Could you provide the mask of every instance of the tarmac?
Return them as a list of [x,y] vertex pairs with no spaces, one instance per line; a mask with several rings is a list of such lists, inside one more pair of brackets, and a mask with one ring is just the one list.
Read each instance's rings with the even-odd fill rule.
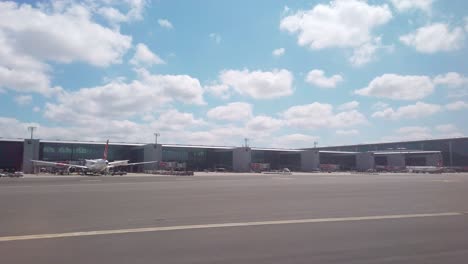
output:
[[22,178],[0,178],[0,263],[458,263],[465,263],[468,257],[468,173],[434,174],[387,173],[381,174],[319,173],[268,174],[197,173],[195,176],[161,176],[133,174],[124,176],[77,176],[27,175]]

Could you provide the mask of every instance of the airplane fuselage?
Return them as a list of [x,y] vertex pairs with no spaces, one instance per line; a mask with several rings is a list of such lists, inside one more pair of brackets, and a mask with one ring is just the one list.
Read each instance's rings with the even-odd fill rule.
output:
[[85,165],[88,169],[89,171],[96,172],[105,172],[108,168],[108,161],[104,159],[96,159],[92,160],[85,160]]

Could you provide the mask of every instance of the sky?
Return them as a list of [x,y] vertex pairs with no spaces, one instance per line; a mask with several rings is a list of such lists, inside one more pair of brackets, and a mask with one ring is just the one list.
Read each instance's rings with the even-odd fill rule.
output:
[[169,144],[224,145],[241,146],[248,137],[251,147],[298,148],[335,145],[466,136],[468,131],[468,2],[464,0],[337,0],[333,1],[209,0],[200,1],[172,0],[52,0],[48,1],[0,1],[0,138],[29,138],[28,126],[37,127],[34,137],[44,139],[79,140],[154,143],[154,133],[159,133],[158,143]]

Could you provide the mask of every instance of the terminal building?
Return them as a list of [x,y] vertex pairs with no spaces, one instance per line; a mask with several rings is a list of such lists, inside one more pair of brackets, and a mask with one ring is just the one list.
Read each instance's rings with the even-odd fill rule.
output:
[[[109,143],[108,160],[129,160],[129,162],[160,161],[155,164],[148,164],[131,167],[127,169],[136,172],[142,172],[146,170],[163,169],[174,164],[183,164],[182,169],[196,171],[211,170],[244,172],[262,170],[279,170],[285,168],[295,171],[314,171],[326,169],[334,166],[340,170],[365,170],[374,169],[379,166],[401,167],[410,166],[431,166],[468,167],[468,137],[458,138],[438,139],[400,142],[309,148],[299,149],[283,149],[227,146],[215,146],[164,144]],[[0,138],[0,170],[21,171],[28,173],[38,172],[30,160],[39,160],[80,164],[86,159],[97,159],[103,157],[105,142],[62,141],[56,140],[22,139],[8,139]]]

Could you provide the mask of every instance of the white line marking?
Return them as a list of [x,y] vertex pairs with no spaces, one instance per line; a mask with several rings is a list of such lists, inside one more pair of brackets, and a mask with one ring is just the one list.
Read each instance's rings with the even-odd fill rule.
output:
[[182,230],[199,229],[231,227],[261,226],[268,225],[294,224],[311,223],[341,222],[352,221],[379,220],[416,218],[450,216],[460,216],[466,214],[462,212],[448,212],[444,213],[415,214],[393,215],[372,216],[354,217],[332,218],[323,218],[290,220],[268,221],[248,222],[228,223],[212,224],[190,225],[142,228],[124,229],[110,230],[90,231],[78,232],[60,233],[44,234],[30,235],[12,236],[0,237],[0,242],[23,240],[44,239],[71,237],[120,234],[135,233],[152,232],[167,231]]

